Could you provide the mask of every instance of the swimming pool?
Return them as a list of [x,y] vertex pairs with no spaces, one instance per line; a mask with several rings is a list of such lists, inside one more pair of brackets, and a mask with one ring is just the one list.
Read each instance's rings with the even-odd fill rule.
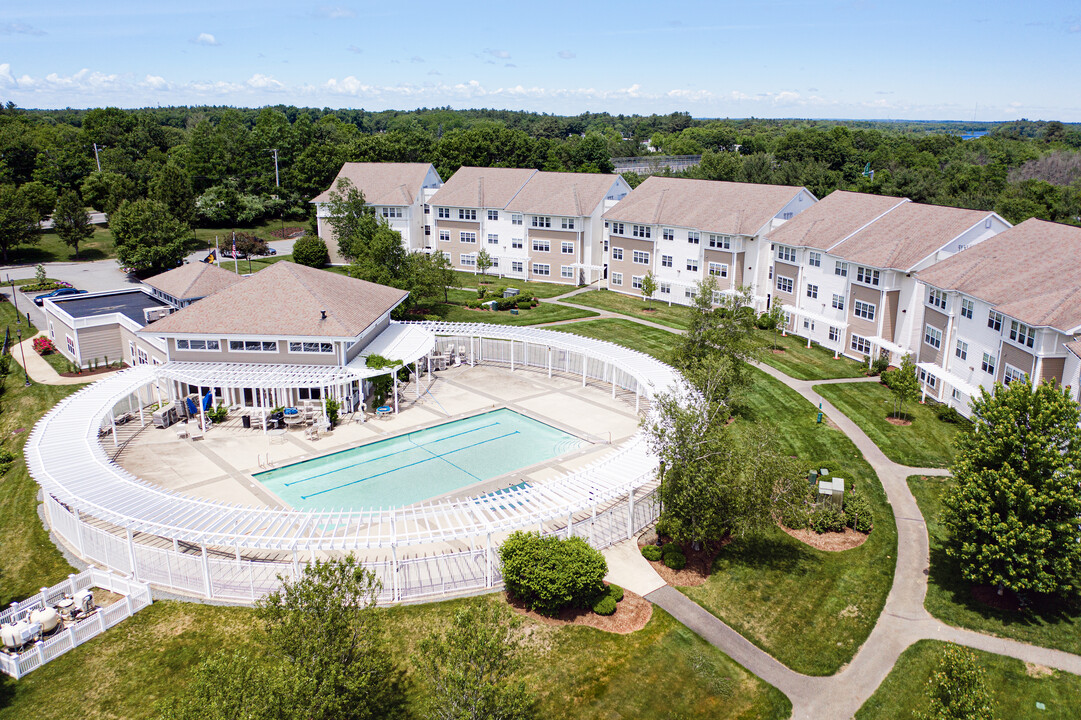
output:
[[367,444],[362,446],[255,474],[255,478],[293,508],[307,510],[385,508],[407,505],[445,494],[584,447],[586,441],[508,409],[500,409]]

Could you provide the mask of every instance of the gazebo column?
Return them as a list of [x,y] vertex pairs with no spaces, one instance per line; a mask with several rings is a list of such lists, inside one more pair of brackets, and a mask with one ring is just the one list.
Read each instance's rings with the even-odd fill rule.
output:
[[474,339],[474,338],[471,334],[470,339],[470,365],[471,367],[475,366]]
[[399,410],[398,403],[398,398],[397,385],[398,387],[397,371],[393,370],[391,371],[392,379],[393,394],[394,404],[394,411],[397,415]]
[[552,349],[549,345],[547,348],[547,362],[548,378],[551,379],[552,375]]
[[512,373],[514,370],[514,341],[510,339],[510,369]]

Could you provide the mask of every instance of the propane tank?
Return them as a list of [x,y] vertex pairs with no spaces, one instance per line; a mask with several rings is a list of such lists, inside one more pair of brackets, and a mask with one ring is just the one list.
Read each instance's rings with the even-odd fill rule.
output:
[[4,625],[0,630],[0,638],[6,648],[14,649],[22,647],[27,644],[40,637],[42,630],[41,625],[37,623],[31,623],[24,619],[15,623]]
[[53,607],[44,607],[46,608],[37,609],[30,613],[29,619],[31,623],[37,623],[41,625],[42,632],[46,634],[53,632],[60,623],[60,618],[58,613]]
[[92,590],[86,589],[75,594],[73,597],[74,602],[78,610],[83,614],[90,614],[95,608]]
[[74,616],[75,604],[73,600],[69,597],[66,596],[57,603],[56,607],[63,619],[72,620]]

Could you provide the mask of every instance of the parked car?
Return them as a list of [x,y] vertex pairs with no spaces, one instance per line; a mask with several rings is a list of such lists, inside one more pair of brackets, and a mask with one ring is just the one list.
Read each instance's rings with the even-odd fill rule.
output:
[[267,252],[264,254],[267,256],[272,256],[277,255],[277,251],[275,248],[271,247],[268,246]]
[[88,291],[74,288],[75,287],[62,287],[45,294],[39,295],[34,298],[35,305],[42,306],[45,299],[50,298],[57,298],[71,295],[84,294]]

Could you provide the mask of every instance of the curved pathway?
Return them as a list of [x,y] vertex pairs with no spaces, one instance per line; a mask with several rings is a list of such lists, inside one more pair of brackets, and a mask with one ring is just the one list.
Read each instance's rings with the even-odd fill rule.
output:
[[[606,554],[616,561],[611,571],[614,582],[649,590],[644,596],[759,677],[782,691],[793,702],[793,719],[851,718],[892,670],[901,652],[920,639],[947,641],[1080,675],[1081,656],[950,626],[931,616],[924,607],[929,569],[929,542],[925,522],[906,481],[912,475],[948,476],[946,469],[909,467],[891,461],[855,423],[812,389],[815,385],[865,381],[859,379],[797,381],[774,367],[756,363],[757,367],[788,386],[822,410],[856,446],[878,476],[893,509],[897,530],[897,558],[893,585],[875,627],[850,663],[830,677],[813,677],[794,672],[673,587],[656,583],[655,573],[634,547],[632,552],[625,548]],[[627,319],[674,333],[681,331],[607,311],[603,316]]]

